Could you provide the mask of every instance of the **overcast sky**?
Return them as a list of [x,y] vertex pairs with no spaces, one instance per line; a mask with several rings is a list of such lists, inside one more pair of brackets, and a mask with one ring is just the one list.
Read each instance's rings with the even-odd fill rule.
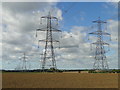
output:
[[[20,57],[21,57],[23,52],[26,52],[30,66],[30,69],[36,69],[41,68],[41,59],[39,55],[39,54],[43,53],[44,49],[44,43],[39,43],[39,49],[37,48],[38,46],[38,41],[39,39],[43,39],[45,38],[45,34],[44,32],[40,32],[39,31],[37,39],[35,36],[35,30],[40,27],[40,28],[45,26],[47,21],[43,20],[42,21],[42,25],[38,24],[40,23],[40,17],[48,15],[48,12],[51,11],[51,14],[59,19],[59,25],[57,28],[62,30],[62,35],[61,33],[57,34],[54,34],[53,38],[60,40],[60,44],[61,48],[55,48],[56,60],[58,70],[59,69],[92,69],[93,67],[95,46],[91,52],[90,43],[96,41],[96,37],[90,37],[91,41],[88,41],[88,33],[93,31],[97,29],[96,25],[91,23],[93,20],[97,20],[100,15],[101,19],[107,21],[107,32],[111,33],[112,42],[109,39],[105,41],[109,43],[110,43],[110,50],[107,54],[106,53],[109,66],[109,68],[118,68],[118,22],[117,18],[118,8],[116,3],[112,2],[111,3],[105,2],[76,2],[78,3],[72,2],[73,3],[67,2],[53,2],[55,3],[49,2],[3,2],[2,5],[2,25],[1,23],[2,31],[2,42],[0,42],[0,44],[2,47],[2,64],[3,69],[14,69],[20,65],[21,63]],[[60,46],[56,44],[53,46],[57,47]],[[104,25],[105,30],[106,29],[106,25]]]

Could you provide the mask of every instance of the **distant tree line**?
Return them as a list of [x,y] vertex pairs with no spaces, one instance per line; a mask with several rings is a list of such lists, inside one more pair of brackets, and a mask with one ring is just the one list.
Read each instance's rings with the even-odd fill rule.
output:
[[28,70],[0,70],[3,72],[75,72],[75,71],[80,73],[82,71],[88,71],[88,73],[120,73],[120,69],[116,69],[102,70],[94,70],[90,69],[78,70],[64,70],[49,68],[51,69],[43,69],[45,70],[40,69]]

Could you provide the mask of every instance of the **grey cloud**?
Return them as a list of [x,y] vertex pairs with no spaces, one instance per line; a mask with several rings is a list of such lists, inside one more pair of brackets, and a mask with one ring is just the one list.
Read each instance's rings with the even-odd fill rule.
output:
[[[2,33],[4,34],[3,37],[3,57],[6,61],[6,55],[8,60],[11,59],[16,60],[22,55],[18,54],[15,53],[19,52],[32,52],[32,53],[36,52],[41,53],[43,52],[44,44],[40,42],[40,47],[38,51],[37,47],[38,43],[37,40],[40,39],[44,39],[45,37],[43,33],[38,33],[38,35],[39,37],[35,39],[35,29],[38,28],[39,19],[38,18],[39,16],[37,15],[35,16],[29,12],[40,10],[40,16],[45,15],[47,15],[48,10],[47,9],[41,10],[41,8],[46,8],[46,7],[48,3],[42,4],[44,3],[32,3],[9,3],[4,3],[3,6],[3,10],[6,10],[2,13],[6,16],[3,17],[3,23],[8,25],[7,26],[6,28],[4,27],[3,29],[7,29]],[[58,34],[54,34],[54,37],[55,39],[60,39],[60,43],[61,49],[59,50],[56,49],[58,48],[55,48],[56,54],[56,58],[58,66],[58,68],[67,68],[73,67],[74,68],[92,68],[92,66],[94,59],[94,58],[89,57],[94,55],[94,48],[93,51],[90,51],[90,45],[84,40],[87,35],[87,31],[89,28],[90,27],[80,26],[73,26],[70,31],[70,33],[69,33],[65,31],[62,34],[62,39],[58,38]],[[112,29],[115,29],[116,27],[116,21],[112,21],[110,24],[110,27],[112,24]],[[39,61],[41,57],[37,56],[30,60],[33,61]],[[115,36],[117,32],[117,31],[112,31],[113,38],[117,37]],[[110,65],[112,65],[112,62],[116,63],[117,61],[114,62],[111,57]],[[111,47],[116,50],[117,44]],[[59,10],[57,7],[55,13]],[[12,58],[12,56],[15,56],[16,54],[16,57]],[[45,22],[43,22],[43,25],[45,25]],[[59,18],[62,18],[61,14],[60,15],[61,17]],[[56,43],[55,46],[55,47],[57,47]],[[113,45],[112,42],[111,45]],[[116,56],[117,55],[113,56],[116,57]],[[13,68],[17,66],[12,67]]]
[[3,4],[3,8],[13,11],[15,13],[26,13],[30,11],[41,10],[42,10],[48,6],[53,5],[51,4],[55,5],[53,3],[45,2],[3,2],[2,6]]

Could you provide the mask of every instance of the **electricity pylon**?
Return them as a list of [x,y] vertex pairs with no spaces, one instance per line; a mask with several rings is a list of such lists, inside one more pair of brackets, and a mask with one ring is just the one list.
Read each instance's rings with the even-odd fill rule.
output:
[[[22,60],[22,64],[21,69],[23,70],[27,70],[28,68],[27,61],[28,63],[27,59],[29,58],[26,57],[26,53],[23,53],[23,56],[19,59]],[[29,67],[30,67],[30,66],[29,65]]]
[[[108,23],[107,22],[100,20],[100,16],[99,19],[95,21],[93,21],[93,23],[97,23],[98,27],[97,31],[89,33],[89,34],[94,35],[97,37],[97,41],[91,44],[92,46],[92,44],[96,45],[95,55],[94,59],[95,57],[95,63],[94,61],[93,69],[100,70],[110,69],[109,68],[107,61],[106,56],[105,54],[110,50],[109,49],[109,43],[105,42],[103,39],[104,36],[107,35],[110,37],[110,41],[111,39],[111,34],[107,33],[104,29],[103,31],[102,24]],[[108,46],[108,50],[105,49],[105,45],[107,45]]]
[[[45,31],[46,33],[46,39],[44,40],[39,40],[38,43],[39,44],[39,42],[45,42],[45,52],[44,50],[43,54],[42,69],[44,70],[46,65],[46,61],[49,60],[53,61],[52,62],[51,67],[53,69],[57,69],[55,57],[54,49],[53,44],[54,42],[58,42],[59,44],[59,41],[57,40],[53,40],[53,32],[60,32],[62,31],[55,28],[52,26],[52,22],[57,22],[55,24],[59,25],[58,24],[58,18],[51,16],[51,15],[50,11],[49,14],[46,16],[41,17],[41,19],[47,19],[47,27],[46,27],[43,29],[37,29],[36,32],[36,38],[37,36],[37,31]],[[38,46],[39,49],[39,45]]]

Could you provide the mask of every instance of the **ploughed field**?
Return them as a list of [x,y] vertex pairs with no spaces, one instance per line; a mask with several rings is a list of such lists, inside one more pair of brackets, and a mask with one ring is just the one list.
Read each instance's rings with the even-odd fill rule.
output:
[[96,73],[28,73],[22,72],[24,73],[20,72],[18,73],[12,72],[8,72],[6,73],[2,73],[2,87],[5,88],[118,88],[118,74],[114,73],[102,73],[104,74]]

